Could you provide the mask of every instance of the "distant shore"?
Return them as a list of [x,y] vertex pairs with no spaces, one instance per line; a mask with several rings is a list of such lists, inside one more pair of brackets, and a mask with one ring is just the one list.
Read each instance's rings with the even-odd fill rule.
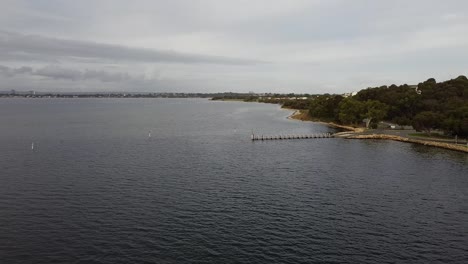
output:
[[325,122],[313,119],[308,115],[306,110],[301,110],[285,108],[294,111],[291,115],[288,116],[288,119],[320,123],[326,125],[330,127],[343,129],[348,131],[344,132],[341,132],[334,134],[338,137],[349,139],[379,139],[392,140],[402,142],[412,143],[441,148],[463,152],[468,153],[468,145],[462,145],[450,143],[440,142],[429,140],[423,140],[382,133],[373,133],[369,134],[363,132],[367,132],[365,128],[356,128],[349,126],[345,126],[333,123],[334,122]]

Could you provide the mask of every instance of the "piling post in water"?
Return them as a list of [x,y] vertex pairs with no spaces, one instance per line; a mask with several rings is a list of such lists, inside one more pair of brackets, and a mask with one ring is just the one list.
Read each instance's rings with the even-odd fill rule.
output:
[[[332,133],[328,132],[309,134],[287,134],[267,135],[255,135],[252,130],[251,140],[252,139],[253,141],[258,140],[285,140],[300,139],[331,138],[335,136]],[[455,138],[458,143],[459,139]],[[467,142],[468,144],[468,139]]]

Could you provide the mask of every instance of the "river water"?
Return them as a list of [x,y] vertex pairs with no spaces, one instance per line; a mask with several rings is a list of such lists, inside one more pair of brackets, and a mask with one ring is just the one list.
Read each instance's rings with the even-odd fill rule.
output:
[[0,99],[0,263],[468,263],[468,158],[466,154],[424,146],[390,141],[332,139],[313,139],[252,142],[250,136],[252,129],[259,134],[292,134],[334,132],[323,125],[286,119],[290,112],[275,105],[235,102],[216,102],[199,99]]

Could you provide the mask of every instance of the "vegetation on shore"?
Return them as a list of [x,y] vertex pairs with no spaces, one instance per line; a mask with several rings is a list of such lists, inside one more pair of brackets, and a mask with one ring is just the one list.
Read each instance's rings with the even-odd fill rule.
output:
[[416,85],[398,85],[383,86],[364,89],[353,95],[347,95],[325,94],[321,95],[299,94],[265,94],[261,95],[253,94],[226,94],[212,99],[215,100],[230,100],[234,99],[249,102],[257,102],[281,104],[285,108],[304,110],[294,119],[331,122],[341,125],[358,127],[363,125],[374,129],[380,121],[387,121],[400,126],[413,126],[416,130],[425,132],[429,136],[433,130],[443,131],[445,135],[450,136],[468,137],[468,79],[464,76],[460,76],[454,79],[443,82],[437,83],[435,79],[431,78]]
[[283,107],[306,110],[311,120],[319,120],[327,122],[334,122],[342,125],[361,126],[365,120],[368,127],[376,127],[379,121],[387,121],[400,126],[412,126],[419,131],[423,131],[428,135],[435,129],[443,131],[446,136],[468,137],[468,79],[464,76],[460,76],[454,79],[438,83],[432,78],[413,86],[405,84],[399,86],[395,85],[370,88],[365,89],[352,96],[334,95],[327,94],[313,96],[305,100],[289,100],[283,103]]
[[[386,139],[427,145],[460,151],[468,153],[468,148],[462,145],[417,139],[418,137],[430,139],[434,138],[441,139],[451,139],[455,136],[468,137],[468,80],[464,75],[457,78],[439,83],[432,78],[417,85],[396,85],[375,87],[362,90],[353,95],[339,95],[333,94],[313,95],[305,94],[301,95],[293,94],[284,95],[276,94],[253,95],[247,94],[241,95],[237,94],[220,97],[212,100],[238,100],[248,102],[257,102],[281,104],[283,108],[296,110],[289,118],[305,121],[323,122],[330,126],[341,128],[352,132],[342,132],[342,137],[360,139]],[[417,130],[425,133],[409,134],[415,138],[410,138],[393,135],[360,133],[364,131],[363,126],[374,128],[380,121],[386,121],[399,126],[412,126]],[[444,135],[430,132],[435,129],[443,131]]]

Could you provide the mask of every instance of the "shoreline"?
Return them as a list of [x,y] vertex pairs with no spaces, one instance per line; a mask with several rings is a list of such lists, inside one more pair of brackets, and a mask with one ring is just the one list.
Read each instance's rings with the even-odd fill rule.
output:
[[295,111],[286,118],[291,119],[302,121],[305,121],[318,123],[329,126],[329,127],[338,128],[350,131],[357,132],[363,132],[365,128],[355,128],[350,126],[340,125],[333,122],[328,122],[317,120],[315,120],[309,117],[306,111],[308,110],[293,109],[289,108],[282,108],[285,109]]
[[326,122],[318,120],[314,120],[306,115],[308,114],[304,110],[285,108],[284,109],[295,111],[286,118],[291,119],[318,123],[334,128],[338,128],[347,130],[349,131],[335,133],[335,136],[340,137],[346,139],[377,139],[390,140],[409,143],[418,144],[428,146],[436,147],[461,152],[468,153],[468,145],[459,145],[448,143],[429,140],[412,139],[412,138],[386,134],[362,134],[365,130],[365,128],[356,128],[349,126],[340,125],[332,122]]
[[372,134],[362,135],[356,134],[358,135],[352,135],[344,138],[351,139],[380,139],[397,141],[402,142],[418,144],[427,146],[431,146],[446,149],[462,152],[468,153],[468,146],[464,145],[459,145],[448,143],[426,140],[421,140],[392,135],[384,134]]

